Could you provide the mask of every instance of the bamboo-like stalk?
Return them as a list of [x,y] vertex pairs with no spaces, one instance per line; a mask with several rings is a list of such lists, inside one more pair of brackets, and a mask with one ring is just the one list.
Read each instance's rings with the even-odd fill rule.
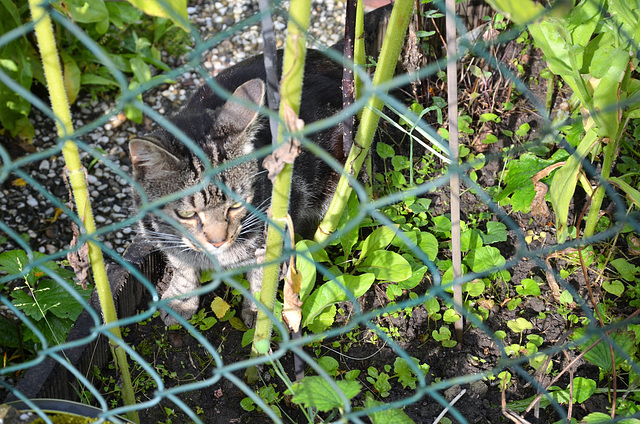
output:
[[[396,0],[389,21],[389,26],[384,39],[372,85],[376,86],[391,79],[394,74],[397,61],[404,42],[404,38],[410,21],[414,4],[412,0]],[[345,164],[344,173],[350,175],[355,178],[359,172],[370,148],[379,122],[379,116],[373,111],[383,109],[383,100],[373,94],[369,99],[363,112],[357,134]],[[347,176],[342,174],[329,208],[315,234],[314,239],[318,242],[324,242],[336,229],[352,190]]]
[[[292,0],[290,4],[290,14],[282,68],[280,116],[282,122],[287,122],[286,115],[288,109],[298,115],[300,107],[306,50],[306,34],[310,20],[311,0]],[[260,295],[260,302],[273,312],[278,285],[278,279],[280,271],[280,265],[277,261],[282,256],[283,246],[284,222],[288,214],[293,164],[287,163],[275,179],[273,185],[271,209],[271,215],[273,223],[269,225],[267,232],[266,250],[262,284]],[[265,345],[270,341],[273,323],[267,314],[259,308],[257,316],[251,356],[255,358],[259,353],[258,345]],[[283,144],[285,130],[281,123],[278,133],[278,145]],[[252,371],[247,369],[247,378],[251,379]]]
[[[58,119],[56,123],[59,137],[66,137],[62,150],[66,166],[66,173],[70,183],[79,217],[83,222],[87,234],[95,233],[96,227],[91,208],[87,186],[85,179],[86,171],[81,163],[77,146],[69,137],[74,131],[60,63],[51,20],[39,0],[29,0],[29,5],[35,26],[35,31],[53,111]],[[94,242],[88,241],[90,262],[105,322],[110,323],[117,320],[114,302],[107,276],[105,264],[101,250]],[[125,351],[121,347],[112,344],[113,352],[123,377],[123,385],[122,390],[124,405],[135,405],[135,399]],[[137,411],[132,411],[126,414],[128,419],[137,423],[139,422]],[[115,338],[121,339],[120,327],[114,327],[110,330]]]
[[[455,0],[446,0],[446,28],[447,50],[447,73],[449,128],[449,149],[451,153],[451,163],[457,166],[458,162],[458,128],[457,63],[456,31],[455,18]],[[459,280],[462,275],[461,256],[460,204],[460,188],[458,171],[450,171],[450,182],[451,190],[450,194],[451,204],[452,242],[452,259],[453,281]],[[463,337],[462,290],[460,283],[453,287],[454,302],[455,308],[460,314],[460,319],[454,323],[458,342],[462,343]]]

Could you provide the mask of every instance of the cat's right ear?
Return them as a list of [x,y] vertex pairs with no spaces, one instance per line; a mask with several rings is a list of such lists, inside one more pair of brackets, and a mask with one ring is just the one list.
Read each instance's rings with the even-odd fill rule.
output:
[[131,162],[137,176],[144,178],[157,179],[164,178],[180,169],[180,160],[158,144],[156,140],[150,139],[134,138],[129,143],[129,149]]
[[221,109],[218,116],[218,123],[226,125],[240,132],[245,130],[254,122],[257,117],[259,112],[257,108],[250,105],[252,104],[260,108],[264,104],[265,88],[264,82],[258,78],[247,81],[234,91],[232,98],[225,103]]

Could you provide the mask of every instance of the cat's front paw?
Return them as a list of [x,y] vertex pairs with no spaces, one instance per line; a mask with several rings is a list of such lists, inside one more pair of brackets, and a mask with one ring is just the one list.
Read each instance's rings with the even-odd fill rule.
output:
[[168,326],[180,324],[175,317],[167,312],[164,308],[169,308],[178,313],[183,318],[187,320],[191,319],[194,314],[198,311],[199,303],[199,297],[194,296],[192,297],[188,297],[171,300],[165,307],[160,310],[160,316],[165,325]]
[[241,316],[244,323],[248,328],[254,328],[256,321],[257,313],[258,309],[256,305],[252,299],[245,298],[242,305]]

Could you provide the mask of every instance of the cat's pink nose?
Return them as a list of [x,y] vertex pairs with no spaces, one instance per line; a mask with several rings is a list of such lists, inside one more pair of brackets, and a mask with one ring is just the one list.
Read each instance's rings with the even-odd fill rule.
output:
[[210,244],[217,248],[222,247],[220,246],[224,245],[225,241],[223,240],[224,241],[216,242],[210,242]]

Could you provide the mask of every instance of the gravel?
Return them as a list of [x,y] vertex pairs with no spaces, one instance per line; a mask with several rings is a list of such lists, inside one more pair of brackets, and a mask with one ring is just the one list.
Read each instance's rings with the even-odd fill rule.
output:
[[[6,228],[0,228],[0,251],[21,248],[20,243],[12,237],[19,234],[33,249],[42,253],[53,254],[67,248],[72,237],[71,222],[68,216],[58,210],[59,205],[69,203],[69,191],[65,182],[63,157],[53,121],[33,107],[30,117],[35,127],[34,152],[20,158],[11,158],[21,164],[18,169],[15,162],[9,166],[14,172],[4,176],[7,162],[0,167],[0,220]],[[120,112],[104,120],[116,107],[115,98],[95,99],[81,97],[72,108],[73,123],[81,143],[81,158],[88,174],[89,193],[98,230],[106,232],[100,236],[105,245],[122,255],[135,234],[134,229],[122,223],[129,217],[131,208],[129,182],[122,176],[130,172],[127,145],[128,140],[137,134],[149,131],[155,124],[146,118],[142,125],[134,124]],[[259,11],[257,1],[198,1],[188,7],[189,19],[198,30],[203,40],[207,40]],[[203,58],[203,65],[212,74],[262,51],[262,38],[258,24],[248,26],[211,48]],[[341,38],[344,9],[344,3],[328,0],[313,0],[309,45],[319,48],[333,44]],[[171,84],[164,84],[148,92],[143,96],[145,103],[161,114],[169,114],[177,110],[188,99],[190,92],[205,81],[195,70],[187,70]],[[286,8],[275,11],[274,23],[278,47],[283,47],[286,25]],[[184,65],[188,57],[169,57],[163,52],[163,61],[173,68]],[[83,127],[86,123],[97,127],[88,132]],[[45,191],[52,198],[59,199],[59,203],[53,202],[45,196]],[[8,238],[3,244],[2,237]]]

